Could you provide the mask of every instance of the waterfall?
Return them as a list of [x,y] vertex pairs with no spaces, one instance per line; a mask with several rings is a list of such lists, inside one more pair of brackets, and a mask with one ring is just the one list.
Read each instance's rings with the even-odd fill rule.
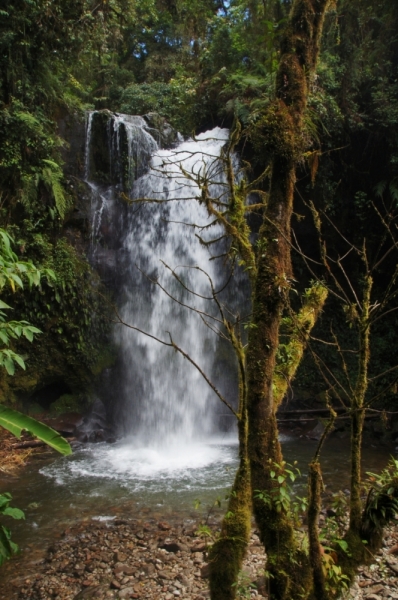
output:
[[[98,166],[94,140],[89,138],[86,147],[86,178],[93,191],[92,221],[93,251],[96,262],[108,261],[109,271],[118,272],[117,306],[123,321],[142,331],[132,330],[121,324],[115,326],[114,337],[121,358],[109,384],[116,406],[115,411],[122,433],[132,433],[140,445],[159,447],[181,441],[202,440],[212,432],[219,401],[198,370],[177,352],[153,339],[157,338],[167,343],[172,341],[191,357],[209,377],[213,377],[218,338],[208,325],[214,328],[215,304],[211,298],[210,278],[216,290],[222,285],[218,261],[210,259],[226,251],[223,242],[207,245],[202,242],[222,237],[221,227],[210,218],[204,205],[197,201],[201,193],[197,180],[207,180],[210,194],[225,201],[226,187],[220,153],[228,138],[228,130],[217,128],[187,141],[182,141],[172,149],[160,149],[158,137],[142,118],[119,114],[108,119],[106,136],[109,160],[101,154],[102,170]],[[96,173],[108,169],[108,182],[97,183],[94,179]],[[88,119],[87,134],[92,136],[95,128],[91,115]],[[119,197],[122,192],[130,199],[130,205]]]

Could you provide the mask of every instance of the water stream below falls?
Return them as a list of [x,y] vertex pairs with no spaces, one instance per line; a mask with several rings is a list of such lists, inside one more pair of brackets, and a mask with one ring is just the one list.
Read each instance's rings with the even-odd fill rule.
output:
[[[12,491],[14,505],[26,511],[26,521],[10,523],[15,541],[25,550],[29,548],[43,548],[69,526],[81,520],[94,519],[104,520],[122,517],[177,521],[200,518],[218,498],[224,499],[232,484],[238,461],[237,442],[229,437],[217,437],[202,443],[183,444],[162,451],[133,445],[128,439],[112,444],[89,444],[68,457],[34,461],[25,470],[21,478],[14,481],[0,481],[0,491]],[[326,491],[333,492],[347,488],[349,481],[348,442],[333,438],[326,442],[322,455],[322,465]],[[302,438],[281,437],[286,460],[290,462],[297,460],[303,476],[297,482],[298,489],[306,484],[307,468],[318,442]],[[364,471],[378,471],[385,466],[390,453],[388,448],[368,445],[364,448],[363,465]],[[194,509],[196,500],[201,501],[199,510]],[[220,513],[227,507],[224,501]]]

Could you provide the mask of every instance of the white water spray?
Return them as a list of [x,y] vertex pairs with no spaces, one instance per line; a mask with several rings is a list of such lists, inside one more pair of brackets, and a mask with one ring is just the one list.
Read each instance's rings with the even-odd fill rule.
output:
[[[122,239],[117,262],[123,261],[123,284],[118,303],[123,321],[139,329],[141,333],[119,324],[115,329],[115,339],[120,351],[123,368],[119,369],[119,379],[115,384],[118,419],[125,434],[132,433],[136,444],[155,448],[174,447],[206,438],[214,429],[214,417],[219,401],[198,370],[173,349],[159,343],[152,336],[169,343],[173,341],[196,362],[212,380],[217,337],[206,325],[216,309],[212,300],[210,279],[216,289],[220,286],[218,267],[212,255],[222,251],[219,245],[205,246],[197,236],[207,241],[222,236],[221,226],[208,227],[215,218],[210,218],[204,205],[198,201],[201,195],[200,185],[206,183],[211,197],[226,200],[225,174],[219,155],[228,138],[228,130],[216,128],[170,150],[159,149],[154,130],[150,129],[143,118],[118,114],[108,122],[110,173],[118,173],[121,184],[105,187],[89,182],[93,190],[92,233],[95,242],[102,242],[102,230],[112,218],[115,222],[123,174],[123,130],[127,141],[128,194],[134,201],[127,211],[123,224],[115,235]],[[86,146],[86,179],[90,180],[92,139],[88,139]],[[93,118],[88,117],[87,135],[92,136]]]
[[[142,202],[131,217],[125,243],[129,257],[130,277],[125,289],[126,298],[122,311],[123,320],[168,343],[172,340],[190,356],[211,379],[218,337],[203,323],[210,320],[205,315],[214,311],[209,277],[217,289],[219,276],[216,261],[211,261],[211,250],[199,242],[196,232],[205,237],[219,238],[223,233],[217,224],[209,232],[202,229],[211,222],[206,207],[198,202],[200,190],[196,181],[197,176],[208,177],[214,198],[225,194],[222,166],[219,161],[220,151],[228,136],[228,130],[216,129],[184,143],[173,150],[158,150],[152,160],[151,171],[136,181],[132,191],[133,197],[156,200],[156,203]],[[172,348],[166,348],[148,336],[123,328],[118,331],[125,358],[125,393],[140,407],[136,417],[139,423],[138,434],[143,443],[156,446],[191,441],[208,435],[212,429],[217,399],[198,370]],[[173,272],[182,281],[183,285],[174,277]]]

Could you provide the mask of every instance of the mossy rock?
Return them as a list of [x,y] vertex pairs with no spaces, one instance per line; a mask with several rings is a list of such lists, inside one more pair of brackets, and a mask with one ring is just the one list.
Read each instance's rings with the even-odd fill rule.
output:
[[81,396],[72,394],[65,394],[61,396],[56,401],[51,404],[50,409],[50,413],[62,414],[72,412],[81,412],[84,407],[85,401],[82,402]]

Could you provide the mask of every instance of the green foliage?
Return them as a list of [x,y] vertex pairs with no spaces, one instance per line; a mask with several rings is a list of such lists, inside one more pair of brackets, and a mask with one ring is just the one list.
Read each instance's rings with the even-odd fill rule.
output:
[[325,554],[324,557],[324,569],[326,576],[326,580],[325,584],[326,590],[330,592],[333,597],[340,597],[340,594],[348,590],[350,581],[348,576],[343,573],[342,567],[334,563],[333,558],[329,555]]
[[64,217],[70,203],[63,186],[63,174],[60,165],[61,161],[59,153],[62,143],[54,131],[54,126],[49,119],[45,117],[41,108],[34,107],[30,110],[19,101],[14,100],[6,107],[0,108],[0,132],[5,141],[0,148],[0,191],[3,200],[0,215],[0,221],[6,222],[11,216],[20,219],[20,205],[26,217],[37,220],[50,227],[54,218],[53,207],[57,208],[60,218]]
[[59,434],[54,430],[46,425],[30,417],[10,408],[0,405],[0,425],[15,435],[16,437],[20,438],[23,431],[28,431],[32,436],[36,437],[63,455],[68,455],[72,453],[69,443]]
[[[0,525],[0,566],[8,559],[18,551],[18,547],[11,539],[11,534],[9,529],[3,525]],[[24,513],[20,509],[11,507],[10,504],[12,498],[11,494],[7,493],[0,494],[0,515],[10,517],[14,519],[25,519]]]
[[244,599],[250,599],[252,590],[256,589],[256,585],[252,582],[248,574],[241,570],[238,575],[238,579],[233,585],[234,588],[236,588],[236,592],[237,598]]
[[210,527],[206,524],[199,524],[199,525],[196,531],[195,530],[195,535],[205,540],[206,546],[209,541],[213,541],[214,537],[214,533]]
[[46,284],[17,295],[13,299],[14,308],[22,318],[42,331],[39,342],[35,347],[35,352],[31,353],[23,339],[18,344],[17,349],[22,355],[29,354],[26,372],[6,381],[10,389],[3,388],[2,393],[10,398],[21,393],[31,394],[38,388],[57,380],[66,380],[74,394],[81,394],[88,391],[93,375],[112,362],[112,348],[104,348],[110,325],[103,312],[103,300],[100,294],[101,286],[98,276],[91,269],[87,261],[80,256],[65,239],[59,239],[53,242],[50,236],[29,232],[28,226],[16,233],[23,236],[18,242],[38,264],[43,264],[55,273],[56,282],[47,279]]
[[52,403],[50,408],[51,412],[58,414],[64,414],[70,412],[77,412],[81,411],[81,399],[77,395],[69,394],[63,394],[56,401]]
[[295,462],[292,466],[284,461],[280,464],[270,461],[270,471],[271,487],[269,491],[265,490],[255,490],[255,498],[260,500],[266,504],[270,509],[274,509],[279,513],[283,512],[294,517],[297,522],[300,514],[306,510],[307,506],[307,498],[303,497],[302,498],[293,493],[292,487],[289,482],[294,483],[299,475],[301,476],[300,470],[296,466]]
[[156,112],[167,119],[174,128],[185,133],[191,133],[195,125],[193,111],[195,106],[197,81],[194,77],[183,76],[176,79],[172,79],[167,83],[162,82],[142,83],[134,83],[128,86],[123,92],[121,99],[121,111],[131,114],[145,114],[149,112]]
[[[11,250],[11,244],[15,240],[5,231],[0,228],[0,291],[8,284],[15,293],[16,287],[23,288],[23,279],[27,280],[30,288],[39,285],[42,274],[54,280],[54,274],[52,270],[48,269],[41,271],[34,266],[30,261],[19,261],[17,255]],[[30,342],[32,342],[35,334],[42,333],[39,329],[25,320],[8,320],[7,311],[12,309],[8,304],[0,299],[0,341],[8,347],[11,341],[23,337]],[[15,362],[22,368],[25,369],[25,363],[22,356],[9,348],[2,348],[0,351],[0,366],[5,368],[9,375],[14,375],[15,371]]]
[[364,527],[364,532],[367,533],[372,530],[380,530],[388,523],[395,520],[398,512],[398,461],[392,457],[386,468],[381,473],[377,474],[368,472],[368,480],[367,484],[369,489],[363,517]]

